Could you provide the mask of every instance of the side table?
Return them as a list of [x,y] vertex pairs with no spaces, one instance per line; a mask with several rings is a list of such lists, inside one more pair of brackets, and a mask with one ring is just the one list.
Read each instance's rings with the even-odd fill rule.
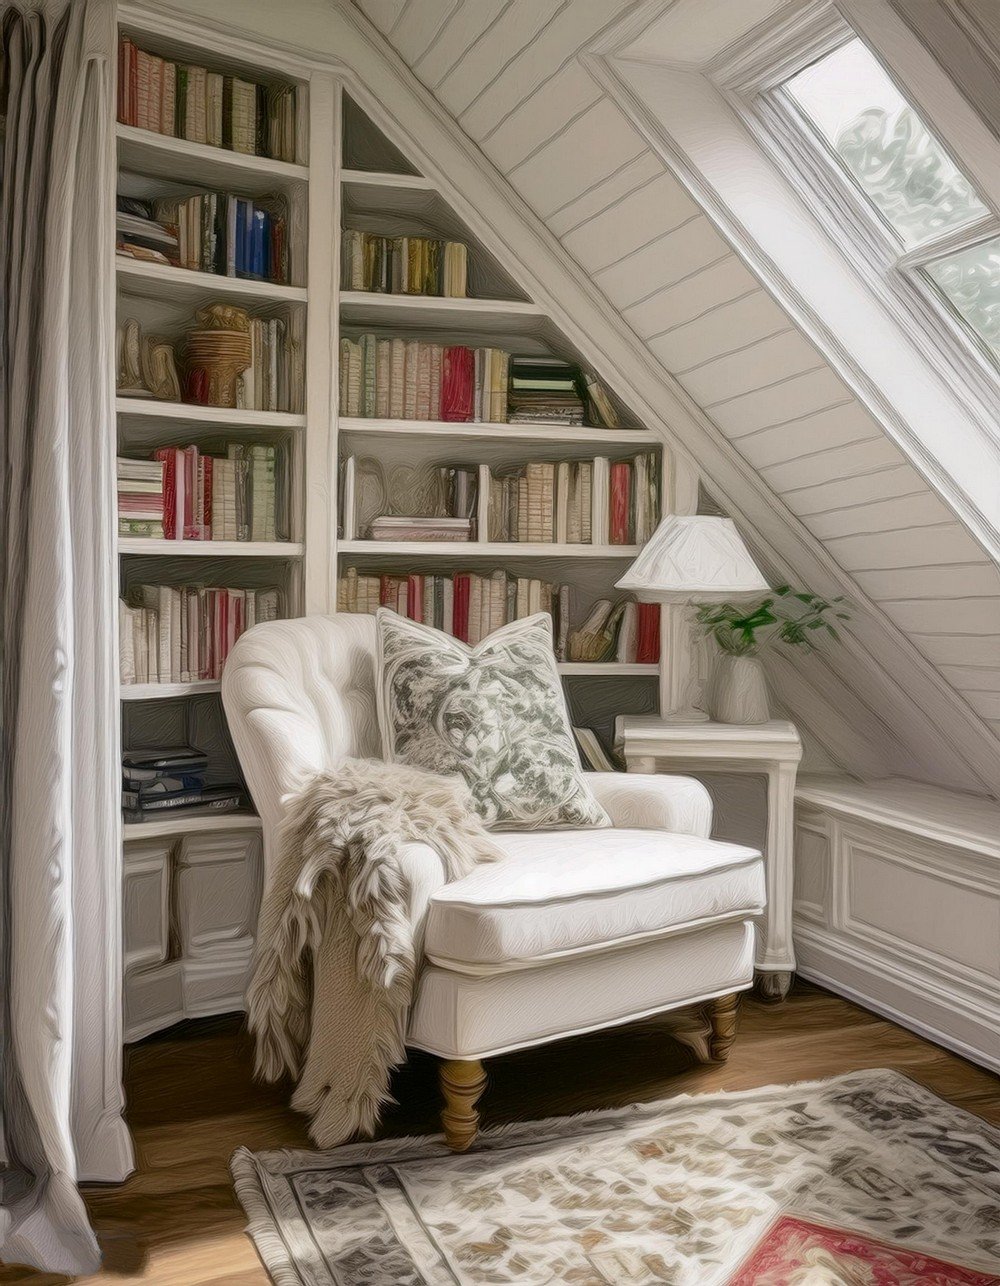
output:
[[656,716],[625,716],[618,721],[618,737],[629,772],[679,771],[693,773],[712,771],[764,774],[767,780],[767,827],[764,848],[767,894],[767,906],[758,940],[756,967],[758,991],[764,999],[782,1001],[790,988],[795,966],[792,938],[793,819],[796,772],[803,750],[794,724],[776,719],[758,725],[734,725],[709,722],[686,724],[667,722]]

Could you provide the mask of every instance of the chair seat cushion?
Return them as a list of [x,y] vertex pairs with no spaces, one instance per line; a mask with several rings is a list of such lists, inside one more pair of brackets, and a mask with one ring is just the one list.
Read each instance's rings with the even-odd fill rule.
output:
[[750,848],[659,830],[619,829],[493,834],[505,857],[499,862],[480,866],[466,878],[443,886],[430,898],[423,951],[434,963],[463,972],[483,973],[614,946],[635,939],[679,930],[692,924],[760,913],[765,901],[763,863],[759,852]]

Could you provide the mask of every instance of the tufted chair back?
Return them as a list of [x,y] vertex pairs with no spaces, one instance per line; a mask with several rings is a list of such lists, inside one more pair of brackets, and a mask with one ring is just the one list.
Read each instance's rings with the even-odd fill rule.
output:
[[263,822],[265,849],[269,849],[281,812],[281,798],[316,772],[333,767],[343,757],[376,758],[380,752],[374,690],[375,627],[372,616],[343,614],[329,617],[317,616],[259,624],[239,639],[226,662],[222,683],[222,696],[228,724],[251,795]]

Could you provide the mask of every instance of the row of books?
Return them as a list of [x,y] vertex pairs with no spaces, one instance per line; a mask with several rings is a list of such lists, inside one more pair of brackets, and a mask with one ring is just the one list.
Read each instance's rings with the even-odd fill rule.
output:
[[488,540],[498,542],[621,545],[646,543],[656,526],[659,507],[659,471],[656,453],[648,452],[627,460],[611,461],[602,456],[591,460],[554,462],[536,461],[502,472],[480,466],[480,486],[488,486]]
[[128,36],[120,35],[118,47],[117,111],[120,123],[195,142],[288,162],[296,161],[296,89],[291,85],[267,84],[210,70],[206,67],[164,59],[139,48]]
[[208,767],[208,756],[202,751],[190,746],[176,747],[149,747],[125,752],[122,757],[122,802],[125,821],[145,821],[169,811],[173,815],[183,813],[228,812],[239,808],[244,801],[244,791],[239,783],[208,785],[205,779]]
[[224,662],[239,636],[256,623],[278,619],[281,598],[277,588],[241,589],[191,585],[178,586],[139,585],[119,602],[120,682],[124,685],[139,683],[179,683],[220,679]]
[[241,409],[301,413],[304,406],[304,316],[300,310],[294,310],[289,320],[282,318],[250,318],[251,361],[239,381],[238,399]]
[[465,243],[415,236],[386,236],[346,228],[342,238],[343,272],[343,289],[379,293],[412,294],[456,298],[466,297],[468,252]]
[[400,573],[371,574],[350,566],[338,581],[337,611],[372,614],[381,606],[445,632],[473,646],[505,624],[539,612],[549,612],[553,618],[553,636],[557,660],[656,664],[659,659],[659,606],[645,602],[600,600],[578,632],[571,629],[571,588],[536,578],[516,577],[501,569],[488,573],[460,572],[450,576]]
[[510,354],[500,349],[435,344],[401,338],[381,339],[372,334],[363,334],[357,341],[344,337],[340,344],[340,415],[347,417],[381,418],[459,422],[506,422],[507,394]]
[[118,194],[116,223],[118,253],[203,272],[283,284],[288,282],[287,203],[281,195],[254,200],[222,192],[205,192],[185,198],[163,198],[151,201]]
[[[532,461],[522,465],[462,467],[441,466],[438,471],[440,508],[434,516],[378,517],[369,523],[365,537],[376,540],[465,541],[479,538],[498,543],[623,545],[644,544],[657,525],[660,500],[660,477],[657,453],[648,452],[614,462],[605,457],[575,461]],[[344,461],[343,528],[345,539],[356,539],[354,492],[357,486],[358,463],[350,456]],[[479,531],[480,496],[486,499],[486,531]]]
[[273,541],[286,536],[287,497],[286,452],[269,443],[229,443],[223,456],[202,454],[196,445],[156,448],[152,460],[117,459],[117,473],[119,535],[180,540]]

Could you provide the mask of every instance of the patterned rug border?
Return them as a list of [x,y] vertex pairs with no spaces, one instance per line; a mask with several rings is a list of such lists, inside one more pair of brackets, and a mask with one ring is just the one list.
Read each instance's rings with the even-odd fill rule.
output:
[[[370,1164],[454,1156],[440,1134],[403,1136],[343,1145],[333,1149],[276,1149],[254,1152],[244,1146],[235,1151],[229,1163],[235,1192],[248,1218],[246,1231],[276,1286],[302,1286],[302,1279],[280,1230],[265,1189],[264,1177],[277,1178],[300,1169],[331,1170]],[[943,1098],[912,1077],[891,1068],[870,1068],[831,1077],[765,1085],[747,1090],[690,1092],[626,1106],[503,1124],[482,1130],[469,1153],[497,1150],[524,1142],[533,1145],[652,1117],[701,1100],[749,1101],[780,1092],[808,1091],[832,1085],[902,1084],[930,1103],[940,1104],[963,1119],[996,1146],[1000,1147],[1000,1129],[976,1114]]]

